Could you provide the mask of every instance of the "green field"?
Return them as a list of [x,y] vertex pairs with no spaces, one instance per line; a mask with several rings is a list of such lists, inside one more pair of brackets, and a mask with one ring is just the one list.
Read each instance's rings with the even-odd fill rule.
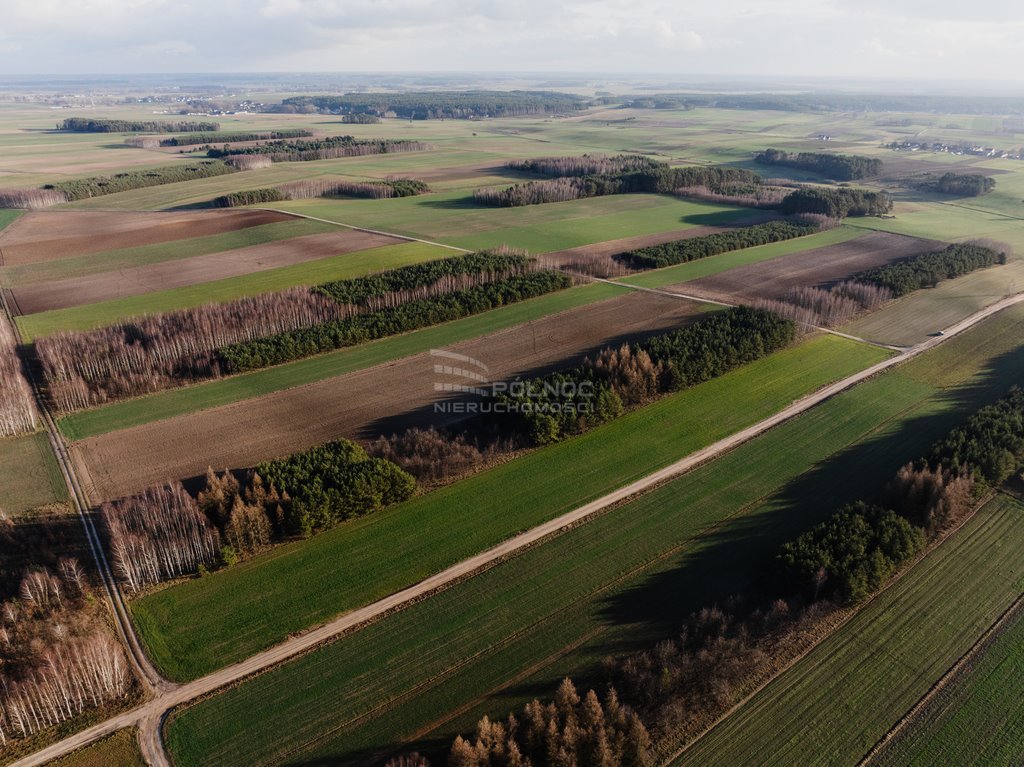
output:
[[296,219],[256,226],[210,236],[180,239],[159,243],[36,263],[7,266],[0,273],[0,277],[7,286],[18,286],[41,282],[85,276],[115,270],[216,253],[289,239],[295,237],[338,230],[336,226],[306,219]]
[[930,335],[1009,295],[1024,291],[1024,260],[1014,259],[1003,265],[982,270],[940,283],[937,287],[917,291],[901,298],[866,316],[842,327],[843,331],[871,340],[889,344],[912,345],[923,341]]
[[1018,609],[1014,618],[952,682],[927,704],[917,717],[869,763],[883,767],[941,767],[945,765],[970,766],[1019,764],[1024,756],[1024,708],[1020,705],[1024,696],[1024,621]]
[[731,269],[750,264],[799,253],[847,241],[862,235],[863,231],[843,226],[808,236],[765,245],[737,250],[673,266],[648,271],[620,279],[623,283],[650,288],[662,287],[713,275]]
[[[875,218],[854,220],[851,225],[861,227],[947,241],[955,241],[983,237],[1005,242],[1011,245],[1019,254],[1024,253],[1024,228],[1021,224],[1024,211],[1019,209],[1015,216],[972,207],[965,203],[928,201],[897,203],[895,217],[883,219]],[[997,176],[997,184],[1004,184],[1007,176]],[[1024,163],[1016,162],[1013,166],[1020,166]]]
[[[534,695],[548,696],[562,676],[592,673],[606,654],[650,645],[669,634],[688,611],[747,587],[779,545],[832,512],[837,504],[879,491],[898,466],[927,449],[928,445],[980,404],[1000,395],[1024,370],[1024,352],[1009,353],[1020,341],[1024,310],[1014,316],[1000,315],[987,327],[845,393],[715,461],[459,585],[375,623],[336,643],[176,715],[169,728],[168,741],[179,765],[240,764],[268,761],[294,765],[314,763],[346,764],[381,759],[403,739],[422,751],[449,742],[456,732],[468,732],[481,714],[502,717]],[[953,359],[960,361],[957,387],[943,391],[920,380]],[[261,718],[287,724],[273,730],[252,725]]]
[[[1024,544],[1024,506],[1002,495],[984,507],[972,521],[891,587],[861,610],[850,622],[774,681],[700,741],[675,764],[705,766],[747,764],[754,760],[761,765],[854,765],[968,648],[1024,588],[1019,552]],[[942,764],[962,764],[955,759]]]
[[[62,417],[57,422],[67,439],[76,440],[241,400],[325,379],[472,338],[619,295],[623,290],[607,284],[590,284],[441,325],[331,353],[237,376],[114,403]],[[644,287],[662,287],[724,271],[741,265],[783,256],[844,241],[860,235],[859,230],[843,227],[804,238],[727,253],[626,278],[621,282]]]
[[275,204],[276,208],[360,226],[428,239],[470,249],[477,249],[505,245],[542,253],[631,236],[709,225],[725,225],[751,216],[751,210],[678,199],[662,195],[619,195],[513,208],[489,208],[473,204],[463,191],[387,200],[384,206],[373,200],[305,200]]
[[[804,394],[884,358],[884,351],[826,335],[660,401],[574,439],[532,453],[464,481],[302,542],[280,546],[270,553],[210,577],[166,589],[135,601],[131,609],[152,657],[172,679],[196,677],[273,644],[290,633],[382,597],[525,529],[562,514],[763,418]],[[185,613],[193,617],[186,624],[178,618]]]
[[17,514],[39,507],[67,500],[67,488],[45,432],[25,436],[0,438],[0,509],[9,514]]
[[19,217],[23,213],[20,210],[0,209],[0,231],[1,231]]
[[[1016,308],[900,368],[874,378],[698,469],[449,589],[172,716],[166,732],[176,765],[337,764],[381,762],[405,744],[443,764],[445,745],[484,713],[501,718],[534,696],[548,697],[563,675],[594,681],[602,659],[670,637],[686,613],[756,583],[777,546],[822,519],[843,501],[876,493],[893,471],[978,406],[1024,379],[1024,308]],[[957,201],[898,187],[888,178],[855,185],[892,187],[898,202],[892,218],[852,219],[838,229],[798,240],[730,253],[626,279],[638,287],[659,288],[834,243],[875,228],[947,241],[990,236],[1024,250],[1024,162],[888,151],[883,143],[909,136],[1012,148],[1024,138],[998,116],[712,109],[594,109],[574,115],[478,120],[387,120],[375,125],[343,125],[331,115],[238,114],[218,117],[223,131],[307,127],[321,134],[424,140],[431,151],[295,163],[83,200],[66,207],[81,210],[155,210],[188,207],[224,193],[309,178],[381,179],[393,174],[428,177],[433,192],[419,197],[377,201],[320,199],[283,203],[284,209],[474,249],[505,244],[543,253],[617,238],[742,221],[751,211],[654,195],[622,195],[513,209],[480,208],[470,201],[474,188],[510,184],[525,177],[501,166],[509,159],[590,152],[641,152],[674,164],[725,163],[791,179],[821,181],[812,173],[754,164],[752,153],[770,146],[796,151],[832,151],[871,155],[906,171],[979,168],[997,171],[995,193]],[[308,541],[286,544],[238,567],[150,594],[131,605],[142,633],[161,666],[175,679],[190,678],[244,657],[294,632],[388,593],[517,532],[596,497],[785,406],[798,395],[883,357],[884,351],[837,338],[816,337],[791,350],[646,408],[580,438],[526,455],[474,477]],[[1019,511],[987,508],[988,522],[979,521],[908,574],[924,582],[841,632],[747,706],[708,741],[716,757],[729,764],[855,762],[975,636],[1021,576],[1010,556],[1020,550]],[[59,427],[74,440],[330,378],[623,294],[624,287],[594,283],[447,324],[267,369],[109,405],[63,418]],[[988,650],[948,707],[894,743],[887,764],[1020,761],[1020,626]],[[50,104],[0,103],[0,186],[19,187],[181,161],[185,154],[125,147],[121,135],[55,134]],[[357,253],[241,277],[21,318],[26,337],[338,278],[445,255],[445,250],[412,244]],[[909,345],[1011,292],[1024,289],[1024,259],[894,301],[843,329],[871,340]],[[332,225],[308,220],[23,266],[0,267],[0,286],[16,286],[93,275],[330,230]],[[66,497],[64,486],[44,434],[0,442],[0,508],[17,514]],[[139,765],[133,732],[124,730],[57,765]],[[152,104],[95,105],[96,115],[151,119]],[[0,230],[19,214],[0,210]]]
[[47,763],[47,767],[145,767],[146,763],[139,749],[134,729],[123,729],[69,755]]
[[23,337],[28,341],[63,330],[84,330],[107,325],[132,317],[187,308],[215,302],[221,302],[272,291],[364,275],[371,272],[449,256],[454,251],[420,242],[411,242],[368,249],[295,265],[173,289],[23,316],[16,318]]

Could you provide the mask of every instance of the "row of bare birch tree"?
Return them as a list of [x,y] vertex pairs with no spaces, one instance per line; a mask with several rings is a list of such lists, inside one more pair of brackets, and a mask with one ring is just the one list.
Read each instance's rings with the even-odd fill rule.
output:
[[0,747],[66,721],[86,711],[125,698],[131,686],[132,679],[123,650],[98,616],[97,601],[91,597],[89,579],[77,559],[67,557],[57,560],[55,573],[46,567],[31,566],[24,571],[15,595],[0,605]]
[[179,481],[152,488],[140,494],[102,505],[101,512],[108,536],[115,570],[126,586],[134,592],[158,582],[194,573],[202,566],[210,566],[216,562],[220,548],[220,534]]
[[16,340],[13,329],[5,316],[0,316],[0,437],[32,432],[37,428],[39,415],[35,405],[32,390],[23,373],[21,360],[18,354]]
[[36,351],[51,398],[56,407],[66,412],[116,399],[157,391],[180,382],[219,375],[215,349],[337,319],[352,312],[324,295],[309,288],[294,288],[245,298],[222,304],[214,304],[136,319],[115,325],[87,331],[62,332],[36,341]]
[[402,289],[386,290],[386,280],[370,289],[351,291],[350,286],[377,282],[376,275],[324,284],[318,288],[297,288],[136,319],[94,330],[61,332],[36,341],[36,351],[51,402],[64,413],[229,373],[218,350],[290,332],[345,320],[361,314],[387,311],[411,302],[423,301],[528,274],[542,268],[534,259],[476,271],[444,273],[429,283]]
[[24,188],[11,188],[9,189],[0,189],[0,208],[23,209],[33,209],[44,208],[68,202],[70,197],[60,190],[52,189]]
[[842,323],[865,311],[873,310],[893,299],[893,294],[889,289],[876,285],[853,281],[843,281],[829,288],[806,286],[795,288],[779,299],[764,299],[756,303],[758,307],[777,313],[806,327],[820,326],[831,327]]
[[42,664],[19,681],[11,682],[4,681],[0,696],[0,746],[7,745],[8,738],[30,736],[42,730],[69,720],[91,708],[95,708],[124,698],[131,683],[131,677],[123,650],[114,638],[101,630],[86,637],[73,639],[50,648],[42,654]]

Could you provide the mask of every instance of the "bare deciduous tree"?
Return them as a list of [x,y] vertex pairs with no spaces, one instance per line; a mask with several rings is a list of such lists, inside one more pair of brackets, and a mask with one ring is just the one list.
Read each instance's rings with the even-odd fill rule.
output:
[[10,208],[33,209],[43,208],[65,203],[69,201],[68,194],[55,189],[31,189],[0,189],[0,208]]
[[141,494],[103,505],[101,511],[108,533],[115,569],[129,589],[136,592],[147,585],[196,572],[201,565],[208,566],[216,560],[220,543],[220,535],[179,481],[150,489]]
[[0,316],[0,436],[10,436],[34,431],[37,427],[39,414],[35,406],[32,390],[24,376],[13,330],[5,317]]
[[88,331],[58,333],[36,341],[36,349],[51,398],[59,410],[69,411],[120,398],[156,391],[175,382],[219,375],[214,350],[230,345],[318,324],[352,313],[322,294],[308,288],[293,289],[249,297],[234,301],[144,317],[107,327]]

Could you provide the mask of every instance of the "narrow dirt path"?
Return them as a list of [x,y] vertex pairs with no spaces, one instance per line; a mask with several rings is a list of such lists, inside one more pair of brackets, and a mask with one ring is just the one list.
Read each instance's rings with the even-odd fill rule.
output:
[[869,378],[938,346],[1006,308],[1024,302],[1024,292],[1006,298],[947,328],[943,333],[796,401],[777,413],[757,423],[596,500],[509,539],[496,546],[458,563],[416,584],[285,641],[245,660],[188,683],[159,690],[153,699],[13,763],[12,767],[40,767],[50,760],[84,746],[117,729],[138,725],[140,742],[150,763],[162,767],[168,764],[162,747],[161,724],[170,710],[289,660],[367,622],[404,607],[455,581],[465,578],[503,558],[513,555],[550,535],[558,533],[615,504],[646,491],[727,452]]
[[[118,635],[128,651],[128,656],[135,675],[143,687],[143,693],[147,698],[165,694],[175,686],[163,678],[151,663],[143,649],[129,615],[125,601],[105,555],[101,539],[89,511],[88,501],[76,474],[65,443],[54,421],[36,380],[31,374],[31,365],[26,366],[38,407],[59,467],[69,492],[69,496],[83,526],[95,564],[103,582],[104,589]],[[0,321],[11,323],[20,349],[24,346],[15,320],[1,291],[2,315]],[[160,767],[169,766],[161,744],[156,752],[142,750],[148,764]]]

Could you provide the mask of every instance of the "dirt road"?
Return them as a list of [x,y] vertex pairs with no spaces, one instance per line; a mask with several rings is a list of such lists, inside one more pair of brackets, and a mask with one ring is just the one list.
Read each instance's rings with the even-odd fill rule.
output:
[[873,376],[932,349],[1009,306],[1024,302],[1023,293],[1008,297],[947,328],[944,333],[796,401],[780,412],[592,502],[514,537],[390,596],[351,612],[238,663],[187,684],[163,690],[147,703],[109,719],[13,763],[13,767],[39,767],[48,761],[82,747],[121,727],[140,726],[140,744],[151,763],[163,767],[167,762],[161,744],[160,723],[169,710],[306,652],[367,621],[386,614],[537,542],[630,497],[646,491],[728,451]]

